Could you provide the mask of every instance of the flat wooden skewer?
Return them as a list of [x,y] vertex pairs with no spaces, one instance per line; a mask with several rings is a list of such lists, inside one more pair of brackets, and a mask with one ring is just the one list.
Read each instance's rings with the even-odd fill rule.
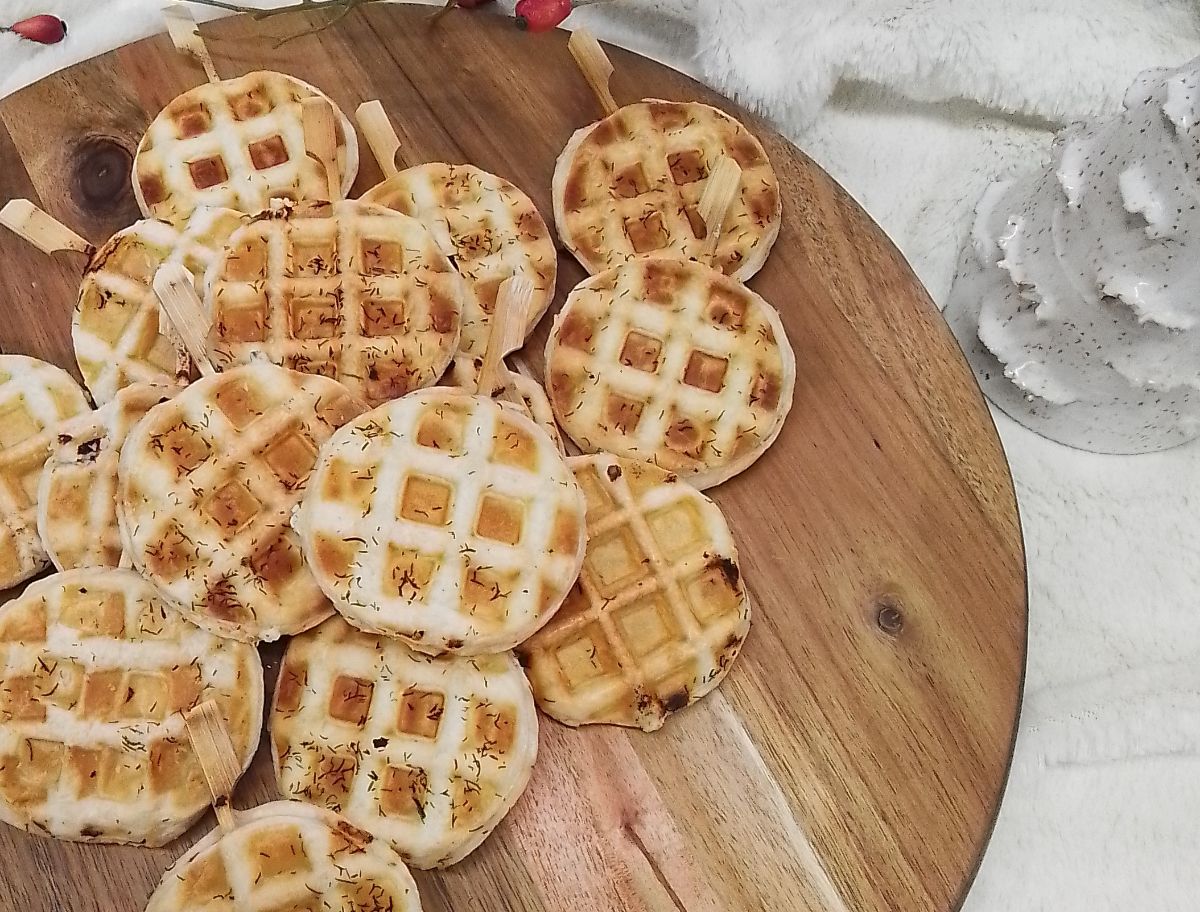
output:
[[706,233],[700,259],[703,263],[711,265],[715,257],[720,235],[728,212],[740,190],[742,171],[738,163],[728,156],[723,156],[714,169],[710,173],[699,203],[699,213],[705,224]]
[[[363,102],[356,110],[354,119],[385,176],[385,181],[397,176],[404,164],[398,153],[402,145],[396,132],[381,103],[377,100]],[[443,218],[428,222],[426,227],[431,231],[440,250],[449,258],[457,257],[458,252],[450,233],[448,224]]]
[[203,39],[199,33],[198,26],[189,9],[178,3],[172,3],[163,8],[163,13],[171,40],[177,50],[200,64],[210,82],[219,82],[221,78],[217,71],[210,53]]
[[302,103],[302,115],[304,140],[307,153],[320,164],[325,174],[329,202],[335,202],[341,198],[341,179],[337,165],[336,130],[332,106],[323,98],[314,96],[305,99]]
[[399,174],[400,166],[397,161],[397,154],[402,145],[379,99],[362,103],[356,110],[355,118],[360,134],[365,138],[386,179]]
[[524,339],[528,310],[531,305],[535,289],[531,280],[524,276],[512,276],[500,286],[491,320],[488,339],[477,385],[477,395],[491,396],[499,388],[498,398],[523,406],[523,400],[510,381],[508,368],[504,363],[504,357],[521,347]]
[[69,250],[79,252],[91,257],[95,252],[96,247],[25,198],[8,201],[0,211],[0,223],[43,252],[49,254],[59,250]]
[[208,355],[207,342],[209,322],[205,316],[201,302],[195,290],[191,274],[182,265],[169,263],[160,267],[154,275],[153,288],[173,328],[202,375],[211,377],[216,371]]
[[613,96],[609,84],[615,68],[596,38],[590,31],[581,28],[573,32],[568,42],[569,49],[597,98],[606,117],[618,111],[618,106]]
[[235,749],[216,702],[209,699],[185,714],[186,728],[214,799],[213,806],[220,828],[227,833],[235,829],[236,824],[231,803],[233,792],[241,772]]

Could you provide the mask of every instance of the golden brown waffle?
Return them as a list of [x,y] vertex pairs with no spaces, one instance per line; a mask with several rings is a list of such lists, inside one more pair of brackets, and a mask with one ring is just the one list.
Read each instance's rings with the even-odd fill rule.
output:
[[301,103],[308,97],[322,97],[334,108],[337,137],[337,155],[343,196],[348,193],[358,170],[358,148],[356,132],[337,106],[315,87],[282,73],[261,71],[236,78],[198,86],[173,99],[151,123],[136,152],[132,170],[134,195],[144,215],[180,224],[199,206],[226,207],[250,214],[266,209],[272,198],[321,199],[328,196],[323,168],[305,153]]
[[333,611],[305,564],[290,519],[316,460],[318,447],[343,423],[365,408],[336,381],[286,370],[262,361],[199,380],[169,401],[153,407],[127,437],[119,458],[118,516],[123,546],[136,568],[153,581],[190,620],[220,635],[248,641],[269,640],[310,628]]
[[337,616],[290,642],[283,661],[269,725],[279,786],[283,794],[343,813],[352,822],[390,841],[408,863],[424,869],[455,864],[480,845],[517,801],[529,780],[538,747],[537,715],[529,684],[511,652],[473,657],[430,657],[413,651],[398,640],[359,632]]
[[383,842],[331,812],[293,801],[278,801],[236,814],[237,826],[232,832],[212,831],[173,864],[148,902],[145,912],[422,912],[416,885],[401,859]]
[[490,321],[500,284],[514,275],[525,275],[534,285],[534,297],[527,314],[527,335],[538,322],[554,298],[557,269],[557,256],[553,239],[542,217],[529,197],[511,182],[470,165],[430,163],[403,170],[363,195],[363,201],[381,204],[422,221],[439,238],[447,238],[454,251],[456,266],[466,281],[468,292],[464,301],[462,333],[456,358],[456,369],[474,380],[478,370],[474,359],[482,359],[487,343]]
[[185,730],[184,713],[202,701],[217,702],[235,747],[239,769],[245,771],[258,745],[263,705],[263,672],[256,650],[203,632],[168,608],[151,584],[129,569],[87,568],[54,575],[30,585],[21,597],[0,607],[0,820],[33,832],[73,840],[163,845],[187,830],[207,809],[211,796]]
[[352,201],[316,202],[276,208],[261,215],[233,235],[222,257],[213,264],[207,279],[207,305],[212,317],[209,348],[216,364],[242,363],[256,356],[298,371],[332,377],[369,403],[377,404],[433,383],[445,370],[458,345],[464,293],[463,281],[423,224],[383,207]]
[[569,462],[587,497],[588,548],[580,578],[558,615],[519,649],[539,705],[547,714],[567,724],[610,723],[657,731],[669,714],[690,705],[718,686],[737,656],[750,628],[750,605],[738,568],[736,548],[722,513],[713,502],[673,474],[647,464],[604,454],[570,458]]
[[179,229],[159,220],[145,219],[117,233],[96,252],[85,273],[72,323],[72,337],[82,378],[98,404],[108,403],[122,387],[139,382],[172,383],[176,377],[178,356],[169,339],[159,332],[159,302],[151,287],[156,269],[167,263],[181,263],[199,279],[244,217],[229,209],[199,209]]
[[446,388],[422,391],[384,405],[347,424],[323,449],[294,523],[316,578],[342,615],[361,630],[399,637],[421,652],[472,655],[508,649],[527,638],[555,612],[578,574],[584,547],[583,496],[552,440],[528,418],[489,399]]
[[698,208],[709,172],[726,155],[742,168],[741,189],[730,208],[717,247],[715,265],[725,273],[745,281],[762,267],[778,235],[781,222],[781,199],[777,178],[761,144],[742,124],[717,109],[700,103],[649,100],[623,107],[609,117],[576,132],[558,160],[553,181],[554,214],[559,237],[585,268],[594,274],[640,255],[701,256],[706,230]]
[[49,560],[37,530],[37,493],[42,469],[53,447],[63,422],[89,410],[89,404],[82,390],[66,372],[43,361],[19,355],[0,355],[0,590],[28,579],[49,565]]
[[791,405],[796,364],[777,311],[748,288],[710,268],[690,261],[649,258],[636,260],[588,279],[575,289],[556,318],[545,352],[551,404],[560,427],[587,453],[606,451],[653,463],[680,474],[699,489],[711,487],[748,468],[776,438]]
[[114,399],[96,411],[79,415],[60,426],[56,445],[42,472],[38,489],[37,529],[49,558],[60,571],[86,567],[117,567],[123,554],[116,512],[117,464],[121,448],[130,429],[152,407],[175,395],[180,387],[155,384],[138,384],[120,389]]

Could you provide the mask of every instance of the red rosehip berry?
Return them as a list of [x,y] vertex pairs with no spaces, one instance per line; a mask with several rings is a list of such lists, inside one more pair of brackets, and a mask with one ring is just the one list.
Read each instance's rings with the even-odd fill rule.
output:
[[544,32],[554,29],[566,19],[576,5],[572,0],[519,0],[515,9],[516,23],[519,28],[533,32]]
[[62,41],[67,31],[66,23],[55,16],[46,14],[41,14],[19,21],[8,27],[0,26],[0,32],[9,32],[14,33],[25,39],[44,44],[53,44]]

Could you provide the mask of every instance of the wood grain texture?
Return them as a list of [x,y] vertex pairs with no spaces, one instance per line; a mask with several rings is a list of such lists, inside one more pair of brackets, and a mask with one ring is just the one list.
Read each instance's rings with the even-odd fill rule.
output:
[[[795,405],[780,440],[750,471],[711,492],[730,518],[756,612],[744,654],[720,691],[652,735],[613,729],[574,731],[545,720],[540,761],[525,799],[480,851],[448,872],[418,876],[426,909],[536,912],[780,910],[945,912],[959,905],[993,823],[1011,752],[1024,665],[1026,608],[1023,554],[1011,482],[992,424],[966,363],[923,289],[885,236],[828,176],[763,124],[680,74],[616,49],[613,93],[622,102],[649,96],[706,101],[742,117],[762,139],[782,179],[785,213],[779,246],[752,286],[779,308],[798,359]],[[281,69],[324,88],[347,111],[378,96],[397,125],[405,161],[471,162],[515,181],[549,214],[552,163],[573,130],[599,115],[591,91],[570,60],[565,34],[523,35],[501,18],[456,13],[430,33],[423,9],[371,5],[321,33],[274,50],[257,23],[235,18],[205,28],[218,68],[229,77],[257,68]],[[0,102],[0,199],[27,195],[97,244],[138,217],[127,179],[131,151],[158,108],[205,77],[162,35],[82,64]],[[137,912],[184,842],[158,851],[59,844],[3,828],[0,832],[3,907],[30,912]],[[0,232],[0,348],[33,354],[74,369],[68,325],[82,263],[76,254],[43,255]],[[237,792],[242,807],[276,797],[265,749]],[[564,255],[559,280],[559,303],[583,272]],[[300,15],[271,25],[286,33],[316,22]],[[381,178],[366,155],[358,192]],[[549,318],[526,351],[536,367]],[[280,650],[266,649],[270,678]]]

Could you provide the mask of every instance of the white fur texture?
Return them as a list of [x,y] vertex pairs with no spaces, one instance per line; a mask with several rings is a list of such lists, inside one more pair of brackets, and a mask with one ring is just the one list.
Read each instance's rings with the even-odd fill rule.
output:
[[[1050,443],[997,416],[1016,480],[1030,563],[1030,649],[1026,698],[1014,768],[998,826],[965,910],[971,912],[1195,912],[1200,884],[1200,617],[1198,613],[1200,446],[1130,459],[1083,454]],[[846,186],[898,243],[938,301],[945,298],[976,199],[991,180],[1028,167],[1048,151],[1051,131],[1066,121],[1116,109],[1125,86],[1143,67],[1178,64],[1200,53],[1200,12],[1193,0],[621,0],[575,13],[570,21],[698,76],[772,115],[783,129]],[[0,19],[49,10],[72,21],[67,44],[44,50],[0,34],[0,95],[65,64],[157,29],[157,0],[4,0]]]

